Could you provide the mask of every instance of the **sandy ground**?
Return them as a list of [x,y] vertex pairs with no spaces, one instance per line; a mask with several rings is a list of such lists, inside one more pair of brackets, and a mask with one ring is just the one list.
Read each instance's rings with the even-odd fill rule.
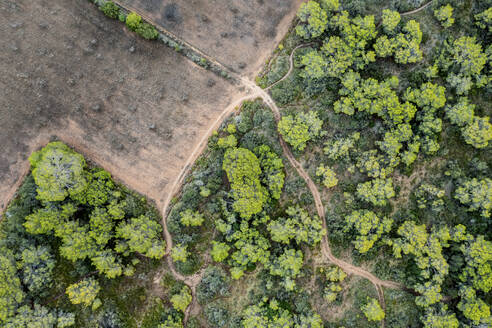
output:
[[142,40],[127,31],[123,24],[106,19],[89,1],[69,0],[36,1],[22,0],[0,0],[0,66],[0,145],[0,207],[2,211],[28,168],[27,158],[31,152],[41,147],[53,138],[58,138],[73,146],[91,160],[110,171],[114,177],[159,203],[166,198],[167,186],[173,182],[202,136],[225,108],[234,100],[242,96],[234,86],[203,69],[163,45]]
[[228,67],[251,78],[255,76],[284,36],[289,28],[302,0],[117,0],[121,3],[128,5],[150,18],[155,23],[163,27]]

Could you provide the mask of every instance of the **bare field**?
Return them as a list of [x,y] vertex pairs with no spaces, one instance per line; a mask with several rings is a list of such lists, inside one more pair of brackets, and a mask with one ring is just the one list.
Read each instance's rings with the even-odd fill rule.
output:
[[240,96],[233,86],[159,43],[147,42],[128,32],[121,22],[108,20],[87,0],[0,0],[0,58],[0,86],[2,90],[0,94],[0,210],[4,208],[22,175],[28,169],[27,156],[54,137],[61,139],[98,164],[107,169],[119,180],[161,204],[183,165],[209,127],[232,100]]
[[277,45],[285,35],[300,5],[303,0],[117,0],[122,4],[130,7],[149,18],[156,24],[163,27],[225,65],[252,78],[256,75]]

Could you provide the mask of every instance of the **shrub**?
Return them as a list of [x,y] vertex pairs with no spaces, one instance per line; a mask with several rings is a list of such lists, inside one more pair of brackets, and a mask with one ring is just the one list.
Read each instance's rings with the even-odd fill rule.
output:
[[221,306],[218,306],[214,304],[211,304],[205,308],[205,314],[210,325],[214,327],[222,327],[227,326],[227,325],[229,321],[229,311]]
[[369,301],[361,308],[364,314],[369,321],[380,321],[385,318],[385,313],[376,299],[367,297],[367,301]]
[[151,25],[147,23],[142,23],[137,27],[136,32],[139,35],[145,39],[150,40],[158,39],[157,38],[159,34],[157,30]]
[[126,24],[129,29],[133,31],[135,31],[138,29],[142,22],[142,17],[137,14],[133,12],[126,17]]
[[229,279],[226,273],[220,267],[209,266],[205,271],[204,275],[197,289],[197,295],[198,301],[202,304],[213,299],[218,296],[224,296],[228,292],[229,286]]
[[184,285],[180,293],[178,294],[173,295],[170,300],[173,305],[174,309],[178,311],[185,312],[186,309],[191,302],[192,300],[191,292],[189,287]]
[[119,12],[120,10],[118,6],[111,1],[108,1],[100,7],[100,10],[108,17],[109,17],[113,19],[117,19],[119,16]]

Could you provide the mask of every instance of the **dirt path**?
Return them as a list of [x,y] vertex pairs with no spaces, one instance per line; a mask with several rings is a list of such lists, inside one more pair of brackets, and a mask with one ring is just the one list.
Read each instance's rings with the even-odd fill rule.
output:
[[418,12],[428,7],[434,0],[432,0],[418,8],[411,11],[406,12],[402,13],[400,13],[400,16],[404,16],[413,14]]
[[292,51],[289,57],[289,69],[287,73],[279,80],[272,84],[263,90],[268,90],[272,88],[274,86],[285,80],[287,78],[288,78],[292,71],[294,67],[293,62],[293,57],[295,53],[296,50],[300,48],[306,47],[310,45],[314,44],[314,42],[309,42],[311,43],[302,44],[295,47]]
[[[281,118],[280,110],[274,101],[266,91],[247,78],[230,72],[231,76],[238,81],[250,91],[250,95],[239,99],[225,109],[216,121],[209,129],[191,155],[173,185],[168,197],[164,203],[162,210],[164,231],[167,245],[167,255],[169,254],[172,248],[172,238],[167,229],[167,216],[171,200],[181,187],[183,180],[198,157],[206,147],[208,138],[214,130],[218,128],[223,120],[239,105],[246,100],[260,97],[272,111],[277,125]],[[321,249],[324,256],[331,262],[338,266],[344,271],[349,274],[353,274],[367,279],[375,286],[381,306],[384,310],[386,309],[384,297],[383,287],[395,289],[404,289],[404,286],[392,281],[382,280],[378,278],[368,271],[337,258],[332,254],[327,235],[324,235],[321,244]],[[325,217],[325,210],[321,200],[320,194],[315,184],[301,165],[295,158],[283,138],[279,134],[279,140],[285,156],[301,177],[306,183],[315,200],[315,204],[318,215],[322,221],[323,227],[328,232]],[[185,277],[176,272],[171,256],[167,256],[169,267],[176,278],[186,283],[192,290],[193,297],[192,302],[185,312],[185,317],[184,324],[188,320],[190,311],[195,300],[194,296],[196,285],[201,280],[201,274],[196,274],[190,277]],[[293,57],[295,50],[308,44],[304,44],[294,48],[290,56],[290,68],[284,77],[276,83],[286,79],[293,69]],[[382,321],[382,327],[384,327],[384,321]]]
[[[347,273],[363,277],[369,280],[375,287],[378,293],[379,299],[382,307],[385,308],[384,296],[382,287],[397,289],[403,289],[404,286],[392,281],[381,280],[368,271],[337,258],[332,254],[327,235],[324,235],[321,242],[321,249],[324,256],[331,262],[338,266]],[[322,221],[323,227],[326,231],[328,231],[325,218],[325,210],[321,200],[320,194],[315,184],[299,162],[295,159],[288,146],[281,136],[279,134],[279,138],[284,154],[290,163],[306,183],[312,194],[314,199],[318,215]],[[270,96],[269,94],[249,80],[242,79],[242,82],[252,90],[258,93],[265,103],[270,107],[274,114],[277,125],[281,118],[280,111],[276,104]]]
[[171,191],[165,201],[161,211],[162,217],[163,232],[166,243],[166,252],[167,262],[171,272],[176,279],[183,282],[191,289],[192,295],[192,301],[185,311],[184,316],[183,323],[187,323],[191,312],[196,304],[196,288],[202,278],[204,270],[204,267],[197,273],[191,276],[184,276],[177,272],[174,263],[170,254],[173,247],[173,242],[172,237],[168,230],[167,221],[170,204],[174,196],[178,194],[182,186],[184,178],[185,178],[195,162],[205,149],[207,145],[209,137],[212,135],[213,131],[217,130],[222,122],[241,105],[244,101],[260,97],[259,92],[251,92],[248,90],[250,94],[235,101],[227,107],[210,127],[199,142],[186,162],[183,166],[183,168],[171,187]]

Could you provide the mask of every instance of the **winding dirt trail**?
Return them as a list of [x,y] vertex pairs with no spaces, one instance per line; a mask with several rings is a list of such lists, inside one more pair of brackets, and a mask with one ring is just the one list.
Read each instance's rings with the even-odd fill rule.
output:
[[[214,59],[193,46],[185,42],[186,45],[229,73],[232,78],[247,88],[247,95],[240,98],[227,107],[210,127],[195,148],[183,167],[180,173],[174,182],[162,208],[164,235],[167,247],[166,254],[168,265],[174,277],[190,287],[192,294],[192,301],[185,311],[184,321],[185,327],[192,309],[196,304],[196,288],[203,276],[204,268],[192,276],[184,276],[177,272],[170,254],[173,246],[172,237],[167,228],[167,219],[170,205],[173,198],[179,191],[185,178],[192,166],[205,149],[209,138],[213,131],[217,130],[223,120],[245,101],[257,98],[261,98],[272,111],[277,125],[281,118],[280,110],[267,91],[287,78],[293,72],[293,57],[297,49],[311,45],[313,42],[299,45],[294,48],[289,57],[289,70],[281,79],[266,88],[262,89],[246,77],[238,75]],[[376,289],[381,307],[386,311],[383,288],[399,289],[408,291],[412,291],[405,286],[396,282],[387,280],[381,280],[368,271],[335,257],[332,252],[329,243],[328,237],[325,233],[321,241],[321,250],[324,257],[347,273],[362,277],[370,281]],[[303,167],[295,158],[283,138],[279,134],[279,140],[285,156],[307,185],[314,198],[317,213],[322,221],[323,227],[328,232],[325,216],[325,210],[317,187]],[[419,8],[399,15],[403,16],[416,13],[428,7],[433,1],[432,0]],[[161,32],[167,33],[175,37],[172,33],[160,27]],[[380,326],[385,327],[385,323],[383,319]]]
[[[186,162],[178,177],[173,184],[166,200],[162,208],[164,235],[167,246],[166,254],[169,267],[174,277],[189,286],[192,292],[192,302],[185,311],[185,316],[183,322],[186,323],[188,319],[192,309],[196,302],[196,287],[200,281],[203,273],[203,268],[197,273],[191,276],[186,277],[177,272],[170,254],[173,244],[172,237],[167,228],[167,221],[168,213],[172,198],[178,193],[185,178],[193,164],[202,153],[206,146],[209,137],[220,125],[225,118],[230,114],[244,101],[257,98],[261,98],[264,102],[273,112],[276,123],[278,124],[281,118],[280,110],[269,94],[247,78],[230,72],[231,76],[238,81],[249,90],[249,95],[243,97],[235,101],[224,110],[200,141]],[[375,286],[381,306],[385,310],[386,308],[384,298],[383,287],[395,289],[405,289],[404,286],[393,281],[381,280],[368,271],[337,258],[332,253],[326,233],[321,240],[321,249],[323,254],[329,261],[338,266],[344,271],[349,274],[353,274],[367,279]],[[299,162],[295,158],[283,138],[279,134],[279,140],[285,156],[307,185],[314,198],[317,213],[321,220],[325,231],[328,231],[325,218],[325,211],[320,194],[315,184]],[[293,57],[295,50],[308,44],[304,44],[294,48],[290,56],[290,66],[289,70],[283,78],[276,83],[286,79],[293,69]],[[381,326],[384,327],[384,319]]]
[[[353,274],[368,279],[377,290],[379,301],[384,311],[386,308],[384,297],[383,287],[395,289],[406,289],[403,285],[392,281],[382,280],[378,278],[368,271],[337,258],[332,254],[327,234],[322,237],[321,245],[321,249],[324,256],[331,262],[339,267],[348,274]],[[325,217],[325,211],[320,194],[315,184],[299,162],[295,158],[281,135],[278,136],[285,156],[301,177],[306,183],[313,196],[318,215],[322,221],[323,227],[328,232]],[[277,125],[281,118],[280,110],[269,94],[252,82],[244,78],[240,80],[248,87],[260,96],[273,112]],[[382,321],[382,327],[384,327],[384,321]]]
[[309,42],[311,43],[307,43],[296,46],[292,51],[289,57],[289,69],[287,73],[279,80],[275,82],[263,90],[268,90],[272,88],[274,86],[285,80],[291,74],[294,67],[293,62],[293,57],[295,53],[296,50],[300,48],[306,47],[310,45],[315,44],[314,42]]

